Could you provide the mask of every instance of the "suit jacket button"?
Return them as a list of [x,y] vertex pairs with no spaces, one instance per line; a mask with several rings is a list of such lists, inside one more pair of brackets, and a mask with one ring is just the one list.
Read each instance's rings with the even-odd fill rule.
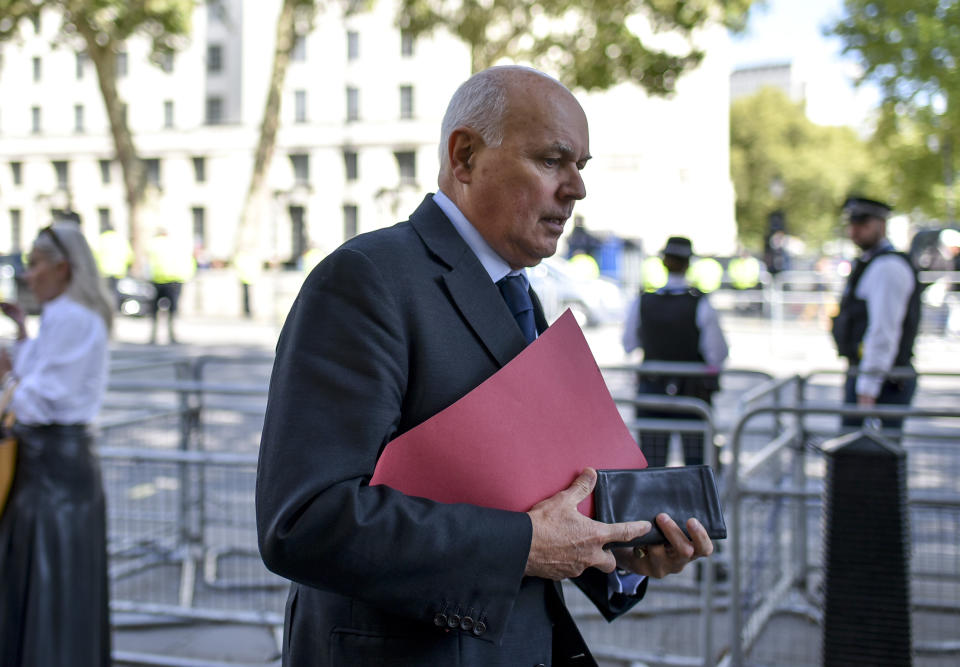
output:
[[486,627],[485,623],[481,620],[476,622],[472,630],[472,634],[479,637],[481,635],[486,631]]
[[447,622],[447,615],[439,611],[434,617],[434,625],[440,627],[446,626]]
[[460,614],[451,614],[447,620],[447,626],[452,629],[456,628],[460,625],[461,619]]
[[469,631],[473,628],[474,624],[474,619],[469,616],[464,616],[461,620],[460,624],[460,628],[465,631]]

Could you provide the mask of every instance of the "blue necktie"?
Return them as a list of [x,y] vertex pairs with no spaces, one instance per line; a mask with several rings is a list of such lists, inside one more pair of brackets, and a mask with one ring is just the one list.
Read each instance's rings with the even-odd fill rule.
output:
[[517,275],[509,275],[497,282],[499,290],[515,319],[528,343],[532,342],[536,337],[536,328],[532,300],[521,276]]

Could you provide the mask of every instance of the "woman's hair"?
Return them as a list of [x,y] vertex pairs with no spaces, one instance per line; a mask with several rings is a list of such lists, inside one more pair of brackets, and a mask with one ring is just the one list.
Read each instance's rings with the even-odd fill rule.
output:
[[492,147],[498,146],[503,142],[504,122],[507,111],[507,88],[510,78],[520,72],[529,72],[554,81],[552,77],[527,66],[509,65],[491,67],[472,76],[460,85],[452,97],[442,121],[439,151],[441,170],[448,167],[447,145],[452,132],[459,127],[470,127],[478,132],[486,145]]
[[74,301],[91,309],[102,317],[108,330],[112,327],[113,314],[112,299],[100,274],[91,249],[77,224],[72,222],[56,222],[39,233],[33,247],[42,252],[55,261],[66,260],[70,267],[70,281],[64,293]]

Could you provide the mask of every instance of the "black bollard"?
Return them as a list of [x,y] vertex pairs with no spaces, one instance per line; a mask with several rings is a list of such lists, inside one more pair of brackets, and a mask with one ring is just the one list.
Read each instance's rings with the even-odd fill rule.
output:
[[824,667],[862,665],[874,667],[910,665],[912,657],[909,576],[908,516],[906,506],[906,455],[903,449],[872,433],[856,432],[830,441],[823,446],[827,461],[824,507],[824,617],[822,650]]

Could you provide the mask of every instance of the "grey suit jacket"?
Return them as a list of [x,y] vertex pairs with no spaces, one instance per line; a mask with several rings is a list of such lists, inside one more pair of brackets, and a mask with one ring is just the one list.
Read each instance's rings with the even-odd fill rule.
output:
[[[294,582],[286,609],[284,665],[460,665],[465,666],[594,664],[551,581],[522,577],[533,531],[528,515],[462,504],[443,504],[368,485],[378,457],[387,442],[455,402],[513,358],[526,342],[488,273],[429,196],[407,222],[351,239],[319,264],[305,281],[280,335],[263,430],[256,493],[258,535],[262,557],[269,568]],[[629,608],[638,597],[606,604],[605,575],[593,570],[580,581],[609,618]],[[547,326],[538,306],[538,327]],[[554,643],[562,627],[564,642]]]

